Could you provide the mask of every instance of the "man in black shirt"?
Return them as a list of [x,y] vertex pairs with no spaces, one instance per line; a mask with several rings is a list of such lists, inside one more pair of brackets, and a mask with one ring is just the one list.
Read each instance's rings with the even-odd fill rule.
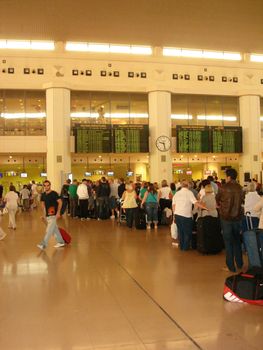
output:
[[56,220],[61,217],[60,212],[62,206],[62,202],[57,192],[51,190],[51,184],[49,180],[43,182],[44,192],[41,196],[41,203],[43,210],[43,214],[44,214],[42,218],[46,221],[47,225],[46,232],[45,236],[41,243],[36,246],[43,251],[47,246],[50,238],[53,233],[58,243],[53,247],[59,248],[65,246],[65,243],[62,237],[58,228]]

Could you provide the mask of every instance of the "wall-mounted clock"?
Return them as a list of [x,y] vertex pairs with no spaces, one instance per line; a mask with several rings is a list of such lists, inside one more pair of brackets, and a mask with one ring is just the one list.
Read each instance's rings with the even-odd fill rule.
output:
[[171,147],[171,139],[169,137],[162,135],[164,136],[159,136],[156,140],[156,146],[158,150],[163,152],[168,151]]

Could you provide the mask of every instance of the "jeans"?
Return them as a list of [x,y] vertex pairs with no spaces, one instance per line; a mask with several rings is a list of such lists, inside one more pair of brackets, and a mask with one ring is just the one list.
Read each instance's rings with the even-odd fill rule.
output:
[[98,197],[99,209],[99,218],[104,218],[102,217],[108,218],[109,216],[109,197],[105,196],[101,196],[103,197]]
[[69,198],[67,197],[63,198],[62,199],[62,203],[61,214],[62,216],[65,212],[68,207],[68,213],[70,213],[70,209]]
[[156,224],[158,223],[158,203],[153,202],[149,202],[145,204],[146,211],[147,215],[147,222],[149,225],[152,221],[153,222]]
[[44,238],[40,244],[45,248],[46,246],[47,248],[48,242],[49,240],[53,233],[58,243],[64,243],[64,241],[61,235],[56,222],[56,216],[48,216],[50,217],[46,217],[47,223],[46,233]]
[[191,242],[192,236],[193,223],[193,219],[191,218],[178,215],[175,215],[175,220],[178,230],[179,237],[179,241],[180,249],[183,250],[189,250]]
[[76,215],[77,213],[78,199],[77,197],[73,198],[70,198],[70,213],[71,217],[75,217],[78,215]]
[[[257,238],[255,232],[256,231],[247,231],[243,233],[243,238],[247,253],[248,253],[249,263],[249,267],[256,266],[262,267],[261,266],[261,262],[258,250],[258,245]],[[261,256],[263,260],[263,229],[260,233],[258,229],[257,232],[258,236],[259,234],[259,240],[261,248]]]
[[136,222],[136,220],[138,213],[138,208],[136,207],[134,208],[127,208],[125,209],[126,217],[127,226],[131,228],[132,228],[133,224],[133,222]]
[[238,268],[242,268],[243,264],[242,252],[240,236],[241,225],[241,221],[228,221],[221,219],[221,223],[223,238],[225,243],[226,255],[226,264],[229,270],[233,272],[237,271],[236,270],[236,265],[237,267]]

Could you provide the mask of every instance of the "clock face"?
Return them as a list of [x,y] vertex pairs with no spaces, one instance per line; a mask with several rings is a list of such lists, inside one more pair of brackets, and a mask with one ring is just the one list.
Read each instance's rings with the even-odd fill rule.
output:
[[164,152],[169,150],[171,146],[171,141],[169,137],[165,136],[159,136],[156,141],[156,146],[160,152],[161,151]]

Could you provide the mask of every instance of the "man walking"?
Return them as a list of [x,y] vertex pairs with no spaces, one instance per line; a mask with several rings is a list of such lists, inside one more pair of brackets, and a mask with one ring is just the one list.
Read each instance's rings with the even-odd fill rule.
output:
[[244,197],[244,192],[241,187],[236,181],[237,175],[237,171],[231,168],[226,170],[226,183],[221,187],[219,187],[218,193],[216,196],[216,200],[219,206],[219,211],[221,222],[222,229],[226,252],[226,262],[227,268],[222,269],[233,272],[236,272],[236,268],[240,270],[243,266],[243,262],[241,244],[240,238],[241,220],[243,215],[242,204]]
[[59,197],[56,191],[51,190],[51,184],[49,180],[45,180],[43,184],[44,192],[41,196],[41,203],[43,210],[43,214],[44,214],[42,218],[46,221],[47,225],[46,232],[45,236],[41,243],[36,246],[43,251],[47,246],[50,238],[53,233],[58,243],[53,247],[58,248],[65,246],[65,243],[59,231],[57,224],[57,219],[61,217],[60,212],[62,205],[62,201]]

